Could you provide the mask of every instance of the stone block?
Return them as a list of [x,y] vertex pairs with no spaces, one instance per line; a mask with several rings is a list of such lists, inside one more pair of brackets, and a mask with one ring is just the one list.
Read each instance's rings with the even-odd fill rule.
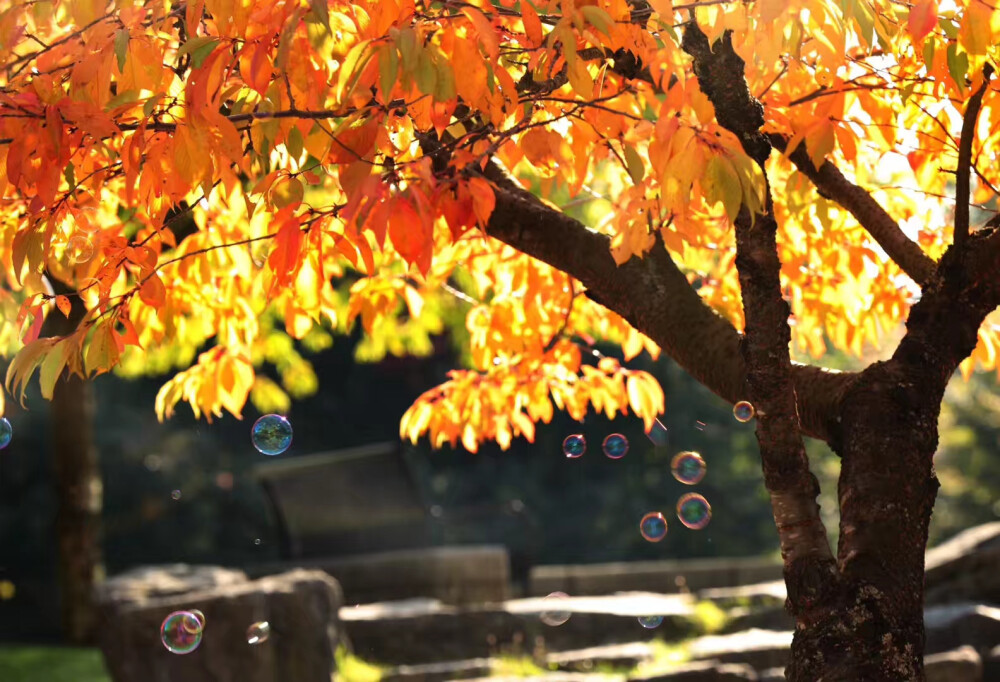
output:
[[[96,593],[101,624],[97,631],[106,666],[114,682],[288,682],[328,682],[335,665],[334,651],[344,641],[338,614],[342,597],[337,582],[323,572],[299,570],[251,582],[223,569],[167,567],[135,571],[108,581]],[[160,626],[169,613],[198,608],[206,618],[201,644],[193,652],[182,655],[169,652],[161,642]],[[269,624],[269,639],[256,645],[248,644],[247,631],[252,624],[265,621]],[[187,579],[197,590],[184,590]]]

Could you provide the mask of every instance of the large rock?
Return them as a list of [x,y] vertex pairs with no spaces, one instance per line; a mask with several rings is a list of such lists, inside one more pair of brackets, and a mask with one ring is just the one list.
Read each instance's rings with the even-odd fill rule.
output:
[[940,604],[961,601],[970,601],[978,603],[1000,603],[1000,571],[996,570],[1000,563],[1000,522],[994,522],[968,529],[928,552],[926,557],[925,588],[927,604]]
[[720,588],[710,588],[697,591],[698,599],[713,601],[722,608],[739,607],[753,608],[772,607],[783,607],[787,594],[786,586],[782,580],[778,580],[760,583]]
[[741,663],[746,664],[757,670],[784,666],[788,661],[793,633],[752,629],[745,631],[731,634],[700,637],[692,641],[689,646],[689,651],[693,659],[698,660],[714,659],[726,663]]
[[410,666],[400,666],[389,669],[382,674],[379,682],[447,682],[451,680],[466,680],[472,678],[479,678],[490,675],[492,668],[492,661],[486,658],[478,659],[421,664]]
[[727,664],[716,661],[701,661],[681,666],[666,672],[644,677],[631,677],[628,682],[755,682],[759,679],[753,668],[744,664]]
[[[115,682],[329,682],[334,666],[334,652],[343,640],[338,614],[342,599],[338,583],[323,572],[299,570],[255,581],[241,580],[239,574],[215,568],[169,567],[134,571],[107,581],[95,594],[101,618],[99,641],[108,671]],[[187,655],[178,655],[167,651],[160,640],[160,625],[170,612],[194,609],[202,611],[206,620],[201,646]],[[251,646],[246,639],[249,625],[266,620],[271,628],[268,641]],[[185,585],[197,587],[188,592]]]
[[258,576],[281,572],[294,566],[321,569],[335,577],[343,589],[345,604],[360,604],[425,597],[456,605],[500,602],[509,598],[510,570],[509,554],[503,546],[471,546],[430,547],[337,558],[300,560],[254,566],[248,569],[251,575]]
[[567,671],[586,672],[598,668],[632,669],[655,658],[655,651],[653,645],[647,642],[632,642],[632,643],[592,647],[576,650],[552,653],[546,656],[545,662],[547,668]]
[[782,577],[782,563],[769,558],[753,557],[749,558],[722,558],[628,562],[582,565],[551,565],[532,567],[529,578],[529,594],[540,596],[557,590],[576,595],[597,595],[628,591],[673,592],[735,586],[774,580]]
[[982,682],[984,678],[982,661],[978,653],[971,647],[966,646],[955,650],[925,657],[925,668],[926,682]]
[[[487,657],[499,651],[530,653],[539,642],[549,651],[564,651],[602,645],[655,639],[674,640],[698,634],[699,626],[690,596],[633,593],[600,597],[572,597],[553,603],[549,600],[536,598],[512,600],[500,604],[475,607],[455,607],[436,600],[414,600],[346,607],[340,612],[347,634],[359,655],[381,663],[408,664]],[[539,615],[549,609],[570,613],[568,621],[558,626],[545,625]],[[638,616],[656,614],[665,618],[657,629],[645,629],[637,621]]]
[[1000,643],[1000,608],[976,604],[966,603],[931,607],[925,610],[925,620],[926,638],[925,653],[933,654],[958,648],[964,645],[971,646],[983,655]]

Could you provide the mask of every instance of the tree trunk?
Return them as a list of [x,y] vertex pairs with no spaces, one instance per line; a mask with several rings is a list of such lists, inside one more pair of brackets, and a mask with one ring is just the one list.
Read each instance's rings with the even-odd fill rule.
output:
[[74,375],[66,375],[56,384],[51,405],[54,450],[53,455],[54,482],[58,504],[56,522],[60,603],[64,638],[75,644],[89,643],[93,632],[94,618],[92,591],[97,569],[100,564],[99,523],[102,500],[102,487],[92,435],[93,401],[91,383]]
[[919,395],[895,365],[888,363],[871,368],[847,395],[841,415],[844,439],[835,446],[842,459],[839,493],[841,520],[838,554],[838,589],[827,603],[819,605],[796,634],[787,678],[793,681],[920,681],[924,679],[923,576],[928,527],[938,485],[931,463],[937,442],[937,421],[941,395]]
[[[63,635],[67,641],[76,644],[87,644],[92,640],[95,616],[92,600],[92,590],[101,559],[99,532],[103,493],[92,427],[94,409],[92,384],[88,381],[66,371],[55,384],[50,410],[53,438],[52,471],[57,504],[56,527],[58,582]],[[71,296],[72,306],[68,318],[53,307],[43,327],[43,335],[62,336],[73,332],[86,312],[78,296]],[[52,277],[55,293],[69,294],[65,285]]]

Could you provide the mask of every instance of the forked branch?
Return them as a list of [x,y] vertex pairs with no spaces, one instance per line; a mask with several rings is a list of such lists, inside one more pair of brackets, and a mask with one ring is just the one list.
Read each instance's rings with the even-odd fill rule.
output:
[[[925,254],[918,244],[908,238],[889,214],[866,190],[847,179],[834,164],[826,160],[817,168],[809,157],[804,145],[800,145],[788,156],[797,168],[812,181],[821,195],[835,202],[852,214],[859,223],[883,249],[893,261],[919,285],[924,286],[936,272],[936,262]],[[782,135],[772,134],[769,138],[774,147],[784,153],[787,148],[787,141]]]
[[963,246],[968,239],[970,226],[969,204],[970,194],[970,178],[972,159],[972,149],[978,117],[984,95],[988,87],[994,70],[988,62],[983,69],[983,82],[979,89],[970,97],[963,119],[963,125],[960,139],[956,172],[956,207],[954,225],[954,242],[956,246]]

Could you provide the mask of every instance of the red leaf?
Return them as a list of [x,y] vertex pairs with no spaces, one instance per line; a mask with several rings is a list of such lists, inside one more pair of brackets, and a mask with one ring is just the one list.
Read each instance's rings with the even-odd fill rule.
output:
[[937,22],[938,16],[938,0],[917,0],[913,4],[910,11],[907,23],[908,30],[914,43],[919,44],[933,29]]
[[291,218],[279,230],[275,237],[275,248],[269,258],[268,262],[276,278],[275,283],[282,286],[290,284],[294,274],[297,270],[301,261],[301,250],[303,239],[303,235],[297,219]]
[[416,263],[430,241],[431,235],[425,230],[425,223],[409,199],[398,197],[392,202],[392,207],[389,217],[389,236],[395,248],[406,261],[412,263]]

